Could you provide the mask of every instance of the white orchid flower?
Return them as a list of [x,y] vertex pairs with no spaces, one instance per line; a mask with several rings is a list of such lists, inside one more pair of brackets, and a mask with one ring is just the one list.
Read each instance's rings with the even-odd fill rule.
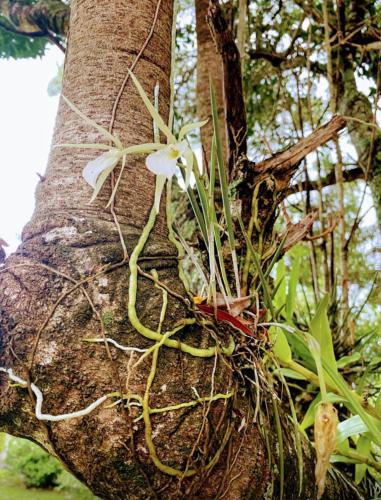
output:
[[189,147],[186,140],[173,144],[169,144],[163,149],[154,152],[147,156],[146,161],[146,165],[149,170],[156,175],[162,175],[169,179],[174,175],[177,168],[177,162],[184,154]]
[[94,190],[90,202],[94,201],[107,178],[122,159],[122,163],[119,175],[108,203],[108,207],[113,201],[126,164],[127,154],[149,154],[146,158],[146,167],[157,176],[156,181],[155,200],[154,205],[158,213],[159,209],[160,199],[166,181],[175,174],[178,160],[182,158],[185,162],[186,173],[185,178],[185,187],[189,186],[194,160],[192,149],[184,138],[190,131],[202,127],[208,121],[196,122],[183,126],[177,138],[173,134],[151,102],[134,74],[129,72],[132,79],[147,109],[151,115],[155,125],[167,137],[167,145],[159,143],[159,139],[155,137],[156,142],[124,147],[118,137],[112,134],[83,113],[71,102],[64,96],[62,96],[67,105],[88,124],[95,128],[109,141],[113,144],[112,146],[100,143],[82,144],[57,144],[56,147],[64,147],[84,149],[96,149],[106,151],[87,164],[83,170],[83,176],[85,180]]
[[91,161],[84,167],[83,172],[83,176],[85,180],[91,187],[96,188],[97,180],[99,176],[103,171],[108,170],[111,172],[119,162],[124,153],[120,149],[113,148],[99,156],[95,159]]

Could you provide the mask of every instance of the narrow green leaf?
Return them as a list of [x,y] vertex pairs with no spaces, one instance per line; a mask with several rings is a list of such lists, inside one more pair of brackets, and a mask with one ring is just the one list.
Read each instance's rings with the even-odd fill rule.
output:
[[214,134],[216,146],[217,160],[217,167],[219,175],[223,202],[224,212],[227,228],[228,237],[231,253],[238,297],[241,293],[240,288],[240,283],[238,271],[238,266],[234,233],[232,216],[231,212],[229,192],[228,187],[227,174],[225,168],[223,157],[223,152],[220,134],[218,113],[215,92],[212,80],[210,78],[210,86],[211,102]]
[[156,110],[154,106],[151,102],[144,90],[139,81],[133,73],[129,70],[128,70],[131,78],[133,81],[138,91],[138,92],[151,116],[159,128],[165,135],[170,143],[174,143],[177,142],[176,139],[162,118]]
[[376,401],[375,406],[377,412],[381,415],[381,392],[380,392]]
[[337,362],[337,367],[341,369],[342,368],[346,367],[346,366],[356,362],[360,360],[361,358],[361,354],[358,352],[356,352],[351,355],[341,357]]
[[[189,148],[187,148],[184,153],[184,157],[186,162],[186,168],[185,185],[186,189],[190,184],[191,174],[193,170],[194,159],[194,155],[192,150]],[[197,165],[195,170],[198,169]]]
[[248,249],[251,253],[255,267],[256,267],[262,286],[264,297],[264,302],[266,306],[270,311],[273,319],[277,316],[275,314],[275,310],[272,302],[271,293],[268,283],[264,276],[259,259],[247,234],[243,224],[241,216],[238,213],[237,218]]
[[300,254],[297,254],[292,263],[292,267],[288,284],[288,288],[286,302],[285,312],[287,321],[291,324],[293,321],[293,315],[295,311],[295,307],[296,291],[300,273],[300,266],[301,258]]
[[285,305],[286,301],[286,282],[285,278],[286,274],[286,270],[284,261],[283,259],[277,263],[276,272],[276,276],[274,286],[276,292],[274,295],[274,305],[278,310]]

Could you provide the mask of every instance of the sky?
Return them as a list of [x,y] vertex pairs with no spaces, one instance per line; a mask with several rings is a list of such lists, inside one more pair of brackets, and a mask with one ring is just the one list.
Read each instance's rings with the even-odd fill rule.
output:
[[42,59],[5,60],[0,58],[0,173],[0,238],[5,240],[9,245],[7,253],[14,250],[20,241],[20,235],[23,227],[33,213],[35,187],[39,179],[37,173],[43,174],[46,168],[48,156],[58,103],[58,97],[49,97],[47,91],[48,83],[57,75],[57,66],[63,62],[63,55],[58,48],[51,46]]

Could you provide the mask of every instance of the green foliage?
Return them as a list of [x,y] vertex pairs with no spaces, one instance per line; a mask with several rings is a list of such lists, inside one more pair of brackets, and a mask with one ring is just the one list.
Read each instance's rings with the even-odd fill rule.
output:
[[7,467],[14,473],[21,475],[24,480],[27,487],[50,488],[58,485],[58,476],[62,469],[58,461],[39,447],[26,440],[18,439],[13,439],[10,444],[6,460]]
[[[11,58],[15,59],[26,58],[36,58],[44,55],[49,40],[45,37],[30,37],[10,32],[0,26],[0,57],[8,59]],[[0,15],[1,24],[8,26],[10,26],[9,22],[4,17]]]
[[[4,498],[5,491],[7,491],[7,500],[14,499],[20,500],[24,498],[29,500],[46,498],[50,500],[64,498],[69,498],[72,500],[95,500],[96,498],[85,486],[72,475],[63,468],[59,461],[50,455],[37,445],[27,440],[11,437],[9,437],[9,445],[7,450],[5,462],[6,468],[0,470],[0,497]],[[29,488],[38,488],[38,492],[25,493],[23,486]],[[50,491],[50,493],[44,492],[43,489],[50,489],[55,488],[57,493]]]
[[75,499],[82,500],[94,500],[97,498],[90,492],[86,486],[79,481],[71,474],[67,470],[61,469],[57,479],[58,484],[57,491],[61,491],[65,493],[65,495]]

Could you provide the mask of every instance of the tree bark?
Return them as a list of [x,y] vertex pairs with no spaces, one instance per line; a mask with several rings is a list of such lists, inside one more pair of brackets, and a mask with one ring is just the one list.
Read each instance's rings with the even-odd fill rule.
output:
[[225,124],[223,77],[222,60],[212,36],[207,20],[209,0],[195,0],[196,16],[197,50],[197,114],[199,119],[209,119],[208,123],[201,129],[201,139],[206,158],[209,162],[213,135],[213,126],[211,112],[211,105],[209,83],[211,77],[215,88],[219,119],[221,126],[221,139],[225,152],[225,156],[227,159],[227,142]]
[[[128,262],[124,259],[113,214],[104,208],[112,187],[105,187],[93,205],[86,204],[91,194],[81,175],[83,166],[96,155],[89,150],[68,150],[52,148],[45,178],[37,188],[35,213],[23,233],[22,244],[0,270],[0,367],[12,368],[17,375],[38,385],[44,395],[43,412],[55,415],[79,410],[109,392],[136,394],[145,397],[152,356],[148,356],[133,370],[132,365],[138,358],[111,347],[109,356],[103,344],[85,343],[85,339],[106,335],[123,345],[149,349],[153,342],[141,336],[128,320],[127,305],[129,285]],[[106,499],[179,498],[247,498],[280,497],[280,478],[275,471],[280,459],[271,404],[277,397],[261,387],[262,401],[269,412],[263,414],[260,425],[251,412],[250,391],[240,388],[230,369],[231,358],[220,355],[202,357],[186,354],[177,344],[160,348],[156,373],[148,395],[150,408],[161,408],[195,400],[193,387],[201,397],[236,390],[234,398],[217,400],[209,405],[195,405],[151,415],[152,433],[147,432],[147,422],[132,420],[141,413],[138,407],[100,406],[85,417],[45,423],[34,417],[35,400],[23,387],[9,387],[5,374],[0,375],[0,429],[33,440],[56,456],[97,495]],[[131,0],[75,0],[72,5],[69,47],[65,65],[63,93],[89,117],[107,128],[111,118],[113,105],[126,74],[151,29],[157,11],[158,15],[153,36],[134,70],[149,96],[158,80],[160,84],[160,112],[164,118],[168,115],[172,0]],[[135,248],[152,206],[155,180],[140,158],[131,157],[119,187],[115,211],[129,254]],[[178,294],[184,294],[177,272],[177,253],[168,239],[165,215],[162,209],[138,263],[147,271],[156,268],[161,282]],[[117,109],[114,131],[126,146],[152,141],[152,121],[132,84],[128,82]],[[61,100],[52,144],[68,142],[102,142],[102,138]],[[143,324],[156,331],[162,307],[162,292],[146,279],[139,279],[137,313]],[[287,417],[281,412],[285,471],[284,491],[287,498],[298,498],[295,480],[298,469],[294,436]],[[213,350],[216,334],[225,346],[228,333],[221,324],[212,337],[198,316],[198,321],[173,338],[204,351],[207,346]],[[312,499],[317,495],[313,476],[314,456],[307,442],[302,440],[304,476],[301,498]],[[182,318],[195,319],[183,302],[170,294],[164,329],[174,328]],[[340,481],[329,480],[326,498],[360,498],[354,489],[343,489]],[[157,461],[173,471],[197,468],[194,476],[185,479],[159,469]],[[258,358],[251,370],[260,370],[261,362]]]

